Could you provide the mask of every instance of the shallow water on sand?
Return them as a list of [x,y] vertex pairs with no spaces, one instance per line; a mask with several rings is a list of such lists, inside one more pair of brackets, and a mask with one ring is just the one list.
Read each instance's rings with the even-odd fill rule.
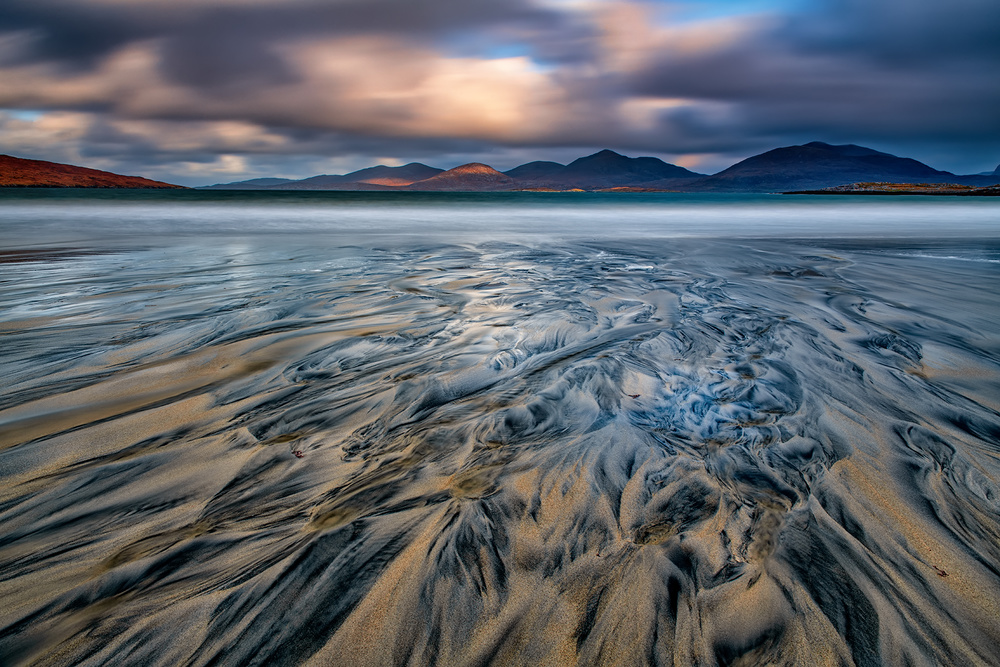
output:
[[[711,237],[747,212],[730,202],[711,210],[683,201],[707,225],[696,239],[672,226],[642,237],[641,226],[577,207],[526,208],[500,199],[524,228],[497,229],[504,208],[429,204],[422,214],[443,224],[400,236],[415,214],[378,204],[351,211],[341,228],[327,208],[300,215],[295,234],[279,234],[251,197],[249,222],[213,199],[210,210],[131,201],[130,205],[26,198],[10,205],[0,263],[0,663],[45,665],[386,664],[999,664],[1000,652],[1000,247],[981,207],[949,228],[967,231],[947,240],[900,238],[894,220],[914,219],[908,203],[850,222],[870,238],[819,239],[831,227],[798,221],[802,239]],[[650,220],[677,215],[677,201],[621,207],[617,215]],[[814,203],[809,220],[837,217]],[[795,216],[779,206],[772,219]]]

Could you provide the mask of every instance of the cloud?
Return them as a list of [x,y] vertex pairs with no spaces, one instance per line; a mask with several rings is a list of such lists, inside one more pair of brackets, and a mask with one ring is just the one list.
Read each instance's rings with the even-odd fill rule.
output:
[[806,5],[754,3],[757,13],[706,15],[703,6],[686,2],[522,0],[500,3],[488,0],[7,0],[0,7],[0,108],[39,110],[48,126],[19,127],[10,116],[0,128],[0,150],[21,150],[30,135],[38,146],[68,141],[56,121],[77,123],[71,143],[79,156],[188,178],[200,170],[244,166],[247,171],[309,169],[336,155],[341,165],[364,166],[385,155],[446,165],[445,159],[545,158],[604,147],[718,168],[762,149],[816,139],[858,142],[936,162],[935,166],[976,172],[996,163],[1000,152],[1000,88],[993,82],[1000,65],[1000,6],[993,0],[958,0],[948,5],[897,0],[826,0]]
[[814,9],[738,35],[713,48],[685,52],[668,44],[649,52],[650,57],[631,70],[626,94],[652,99],[681,97],[727,107],[728,120],[713,123],[711,114],[692,115],[688,109],[668,110],[662,116],[662,131],[678,130],[692,150],[723,150],[733,145],[735,129],[749,145],[767,139],[818,137],[846,141],[875,141],[887,146],[951,141],[954,151],[1000,150],[1000,88],[994,84],[1000,61],[1000,5],[983,0],[961,0],[960,5],[836,0],[816,5]]
[[185,46],[214,60],[228,57],[227,50],[235,45],[240,50],[237,55],[251,58],[246,69],[253,69],[271,44],[290,40],[359,35],[402,36],[409,40],[433,42],[450,33],[488,32],[518,27],[522,29],[549,31],[560,29],[561,14],[523,0],[496,3],[491,0],[433,0],[415,3],[409,0],[185,0],[153,0],[126,2],[115,0],[7,0],[0,8],[0,23],[9,31],[30,31],[36,35],[33,56],[39,59],[83,62],[88,65],[134,41],[158,38],[166,42],[172,58],[186,59]]
[[282,108],[270,112],[294,115],[300,124],[371,135],[411,137],[451,137],[506,142],[531,141],[552,131],[558,119],[552,116],[552,109],[561,108],[559,84],[548,74],[537,70],[529,59],[522,57],[494,59],[447,57],[428,49],[411,47],[383,38],[354,38],[288,46],[288,59],[311,85],[299,92],[301,103],[293,110]]
[[[92,122],[92,115],[74,112],[58,112],[39,115],[31,120],[8,112],[0,112],[0,134],[4,139],[4,150],[17,154],[31,155],[41,145],[56,145],[64,149],[77,144],[86,134]],[[79,157],[79,153],[73,150],[62,153],[67,157]]]

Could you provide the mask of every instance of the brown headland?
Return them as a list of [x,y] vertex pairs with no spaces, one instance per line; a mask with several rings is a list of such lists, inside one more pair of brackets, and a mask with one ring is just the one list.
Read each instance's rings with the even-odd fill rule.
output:
[[0,155],[0,187],[105,188],[158,188],[165,189],[182,188],[180,186],[135,176],[126,176],[99,170],[52,162],[13,157],[8,155]]

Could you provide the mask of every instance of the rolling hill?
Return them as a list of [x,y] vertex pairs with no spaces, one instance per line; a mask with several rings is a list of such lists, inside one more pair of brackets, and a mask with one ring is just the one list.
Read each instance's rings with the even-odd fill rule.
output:
[[0,155],[0,187],[78,188],[146,188],[169,189],[182,188],[180,186],[133,176],[126,176],[99,170],[58,163]]
[[594,154],[580,158],[565,166],[552,162],[531,162],[503,173],[520,181],[521,187],[542,187],[554,189],[602,189],[626,186],[645,186],[653,182],[659,187],[667,187],[704,176],[653,157],[630,158],[606,149]]
[[497,191],[517,189],[519,184],[517,180],[482,163],[469,163],[435,175],[430,178],[407,185],[405,189],[410,190],[433,191]]
[[405,186],[415,182],[424,180],[441,173],[443,170],[420,163],[410,163],[404,166],[394,167],[380,165],[341,175],[322,175],[272,186],[267,189],[294,190],[377,190]]
[[913,159],[900,157],[851,144],[845,145],[832,145],[821,142],[813,142],[803,145],[778,148],[746,159],[716,174],[690,183],[688,189],[698,191],[778,192],[782,191],[818,189],[859,182],[945,182],[956,178],[954,174],[934,169]]

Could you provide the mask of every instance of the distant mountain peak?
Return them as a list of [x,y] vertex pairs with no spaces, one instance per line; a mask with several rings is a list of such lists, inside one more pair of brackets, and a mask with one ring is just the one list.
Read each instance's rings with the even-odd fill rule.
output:
[[632,160],[634,158],[629,158],[609,149],[604,149],[596,153],[579,158],[570,163],[567,167],[572,167],[576,165],[592,163],[613,162],[623,162]]
[[753,156],[695,184],[694,189],[703,190],[755,191],[770,192],[816,189],[860,182],[932,182],[954,177],[950,173],[939,171],[910,158],[904,158],[853,144],[833,145],[818,141],[802,145],[781,147]]
[[890,154],[854,144],[845,144],[835,145],[819,141],[815,141],[803,145],[800,147],[785,147],[788,148],[809,148],[827,151],[843,157],[885,156],[889,156]]
[[498,175],[503,176],[503,174],[490,166],[482,163],[474,162],[458,166],[445,172],[447,174],[468,174],[491,175]]
[[557,174],[565,168],[563,164],[550,161],[533,161],[519,166],[504,172],[507,175],[514,178],[531,180],[532,179],[546,178]]
[[579,186],[615,187],[684,178],[693,178],[701,175],[678,166],[669,164],[658,158],[652,157],[641,157],[633,158],[625,156],[608,149],[604,149],[594,154],[580,158],[572,162],[552,178],[561,180],[568,184]]
[[516,184],[516,180],[483,163],[474,162],[459,166],[408,186],[407,189],[424,190],[457,191],[483,191],[512,189]]

